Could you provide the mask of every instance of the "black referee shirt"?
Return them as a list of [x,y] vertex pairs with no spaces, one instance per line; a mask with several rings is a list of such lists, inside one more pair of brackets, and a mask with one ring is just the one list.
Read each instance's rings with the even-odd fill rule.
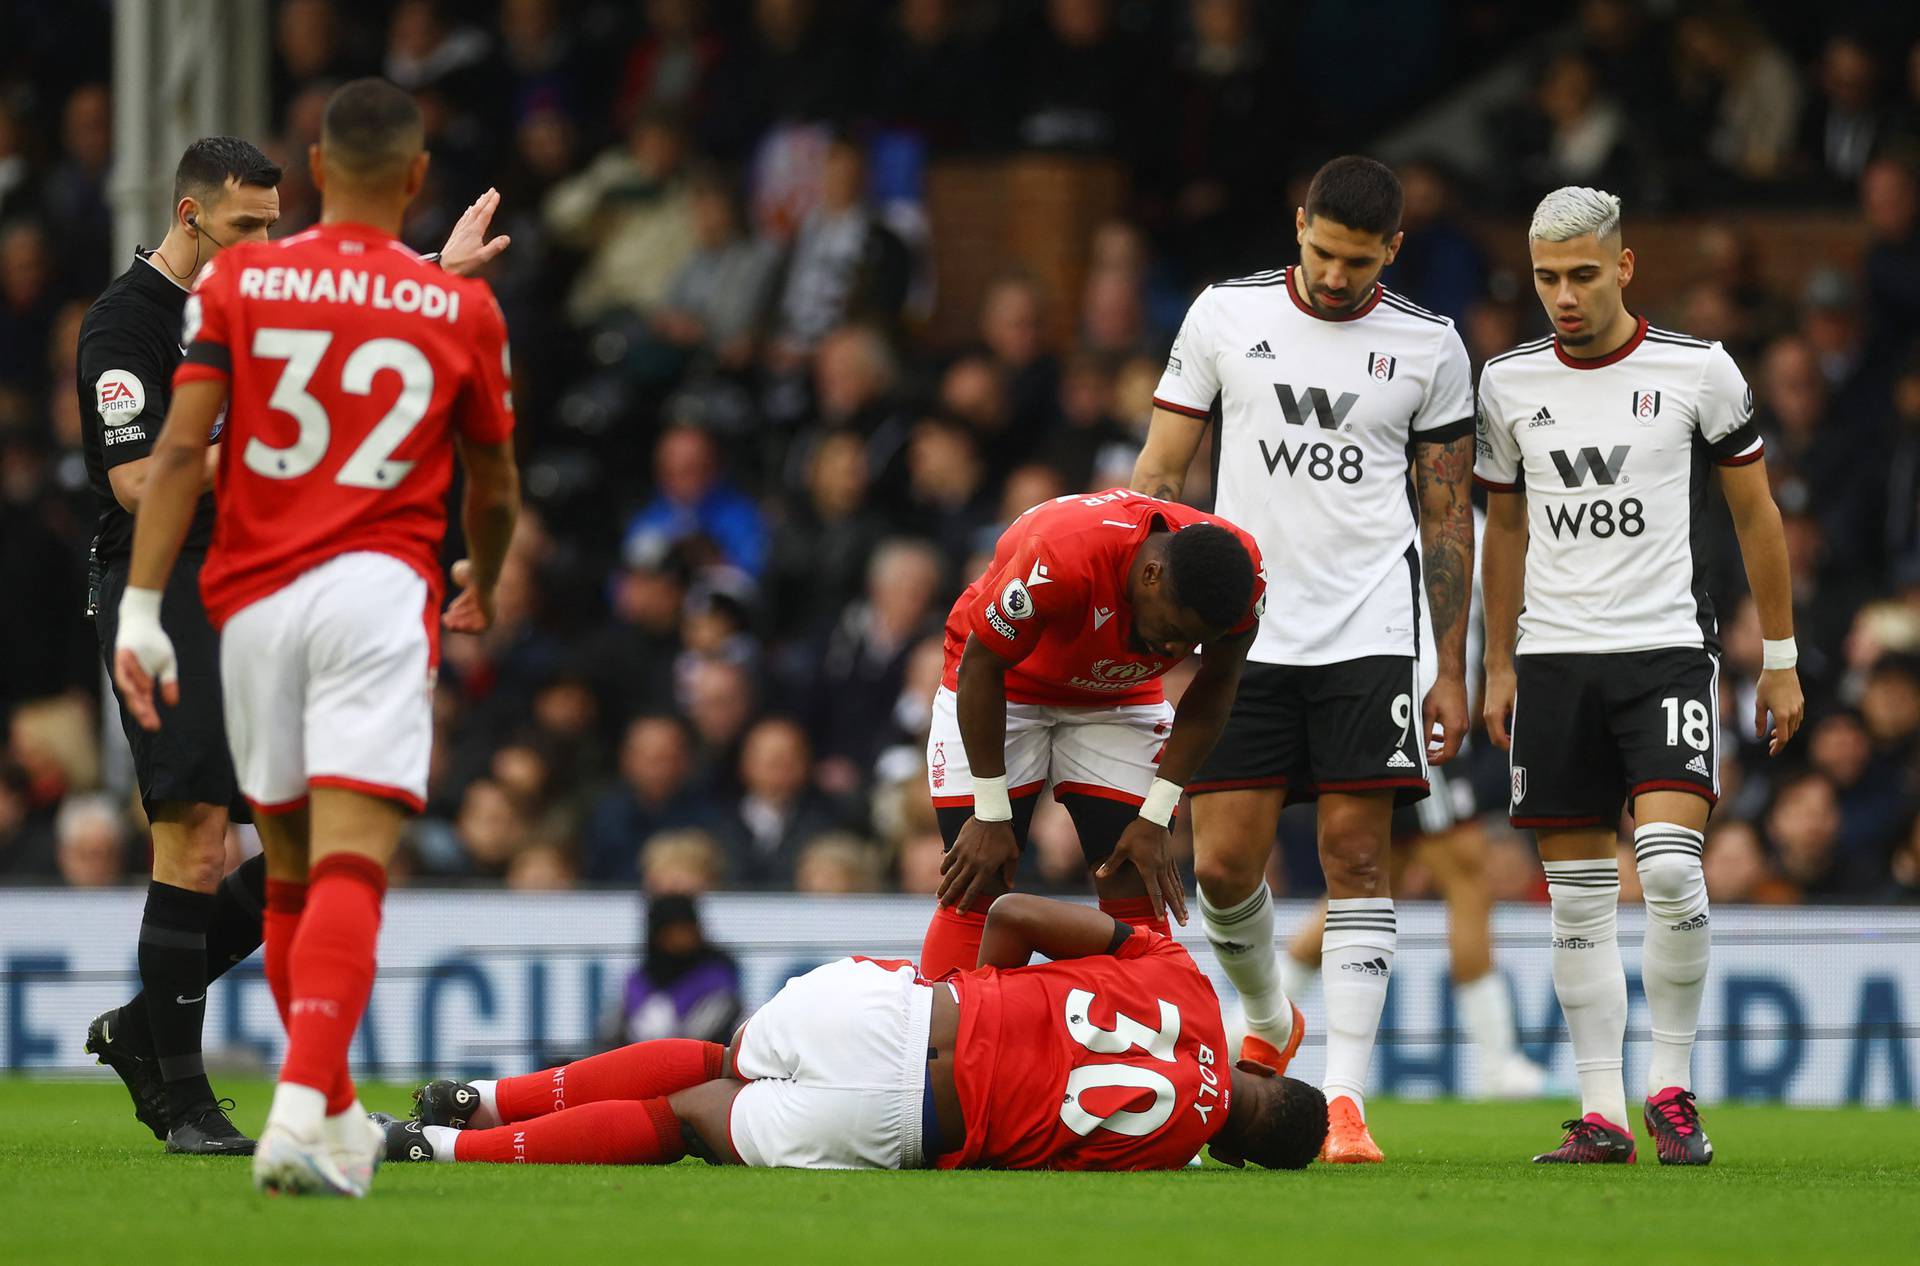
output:
[[[79,336],[77,382],[83,428],[85,465],[98,508],[95,548],[102,565],[124,564],[130,556],[135,518],[115,498],[107,473],[112,467],[148,456],[163,425],[170,401],[172,377],[184,354],[179,343],[186,292],[140,254],[129,268],[109,285],[86,314]],[[210,493],[201,497],[182,551],[204,554],[212,537],[214,500]]]

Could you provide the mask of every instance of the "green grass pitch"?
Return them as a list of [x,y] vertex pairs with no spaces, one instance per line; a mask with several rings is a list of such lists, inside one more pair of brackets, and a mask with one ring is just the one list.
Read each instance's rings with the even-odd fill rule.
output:
[[[1867,1263],[1920,1261],[1920,1116],[1909,1110],[1802,1110],[1710,1105],[1705,1114],[1720,1157],[1708,1170],[1663,1170],[1644,1143],[1637,1166],[1581,1169],[1530,1167],[1525,1157],[1553,1142],[1567,1104],[1375,1103],[1369,1113],[1390,1163],[1380,1167],[1313,1167],[1301,1174],[1210,1169],[1153,1175],[816,1173],[714,1169],[689,1161],[668,1169],[399,1166],[384,1168],[366,1202],[263,1198],[250,1190],[246,1161],[168,1157],[134,1121],[119,1084],[0,1080],[0,1263],[195,1263],[516,1263],[522,1266],[655,1262],[866,1263],[1170,1263],[1542,1263]],[[269,1092],[261,1083],[228,1083],[242,1128],[258,1129]],[[404,1111],[404,1089],[372,1086],[363,1091],[370,1107]]]

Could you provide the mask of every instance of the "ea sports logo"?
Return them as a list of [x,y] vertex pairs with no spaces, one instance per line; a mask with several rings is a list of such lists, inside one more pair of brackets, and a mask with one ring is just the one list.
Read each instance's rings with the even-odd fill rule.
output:
[[96,406],[98,414],[108,427],[125,425],[140,416],[146,403],[144,389],[138,377],[125,370],[108,370],[101,374],[96,383]]
[[1128,661],[1118,661],[1110,659],[1103,659],[1096,662],[1091,669],[1092,677],[1107,682],[1124,683],[1142,680],[1152,675],[1158,666],[1157,662],[1151,664]]

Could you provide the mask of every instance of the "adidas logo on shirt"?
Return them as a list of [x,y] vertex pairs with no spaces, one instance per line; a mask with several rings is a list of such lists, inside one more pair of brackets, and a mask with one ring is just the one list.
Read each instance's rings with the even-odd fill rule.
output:
[[1272,360],[1276,358],[1267,340],[1263,340],[1247,351],[1246,358],[1256,358]]
[[1416,767],[1414,762],[1402,751],[1396,749],[1388,759],[1386,763],[1388,768],[1395,769],[1412,769]]
[[1534,429],[1553,425],[1555,421],[1548,409],[1544,406],[1533,415],[1527,424],[1527,429]]
[[1341,970],[1381,977],[1388,976],[1390,968],[1384,958],[1377,957],[1373,960],[1356,963],[1346,963],[1341,965]]
[[1705,777],[1712,776],[1706,761],[1704,754],[1698,754],[1688,761],[1685,768],[1689,771]]

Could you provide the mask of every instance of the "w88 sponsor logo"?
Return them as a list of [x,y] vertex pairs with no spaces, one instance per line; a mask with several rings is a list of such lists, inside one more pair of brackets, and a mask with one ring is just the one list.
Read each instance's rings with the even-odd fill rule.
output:
[[1307,478],[1323,482],[1337,478],[1340,482],[1350,485],[1359,484],[1363,475],[1363,450],[1352,444],[1342,445],[1337,449],[1327,441],[1303,442],[1296,448],[1283,439],[1277,441],[1275,449],[1270,449],[1264,438],[1259,441],[1259,448],[1270,475],[1276,474],[1283,464],[1290,476],[1304,472]]
[[1570,506],[1547,506],[1546,513],[1555,539],[1578,539],[1583,531],[1592,539],[1607,540],[1617,535],[1629,538],[1639,537],[1645,530],[1644,505],[1638,498],[1627,497],[1615,503],[1602,499]]

